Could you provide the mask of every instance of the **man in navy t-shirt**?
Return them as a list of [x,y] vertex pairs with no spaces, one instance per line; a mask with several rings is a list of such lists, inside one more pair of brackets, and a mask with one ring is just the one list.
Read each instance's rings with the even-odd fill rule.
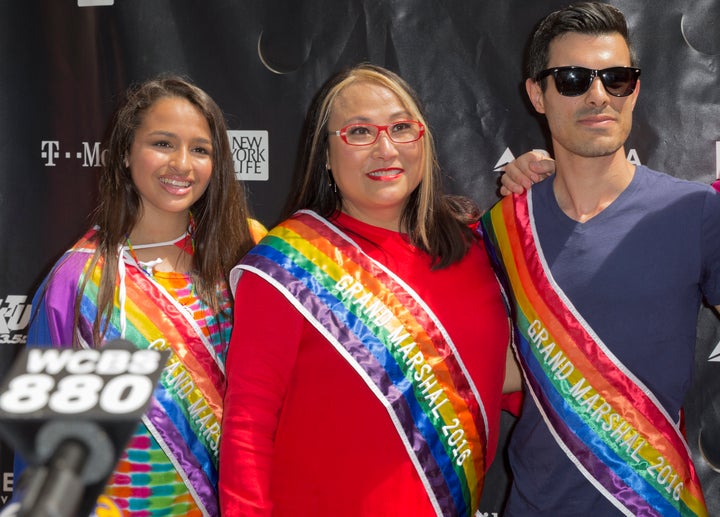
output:
[[625,17],[614,7],[600,3],[584,3],[556,11],[543,20],[531,39],[526,74],[526,91],[535,109],[546,117],[552,138],[557,174],[522,195],[505,198],[483,218],[487,236],[511,286],[516,312],[518,358],[525,376],[527,392],[522,412],[510,441],[509,457],[514,479],[504,516],[706,515],[702,492],[679,427],[681,405],[692,378],[697,315],[703,298],[717,309],[720,302],[720,197],[709,187],[681,180],[628,162],[624,148],[640,89],[640,72],[630,45]]

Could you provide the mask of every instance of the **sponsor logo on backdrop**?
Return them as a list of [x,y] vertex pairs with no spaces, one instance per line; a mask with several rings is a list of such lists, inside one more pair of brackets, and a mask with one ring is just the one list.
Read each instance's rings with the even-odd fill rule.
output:
[[[508,146],[497,161],[493,168],[494,171],[498,171],[503,167],[516,158]],[[636,165],[642,165],[637,152],[635,149],[629,149],[627,156],[627,160]],[[720,142],[717,142],[717,159],[720,165]],[[549,153],[543,149],[534,149],[532,150],[542,152],[549,156]],[[720,167],[718,170],[720,175]]]
[[27,336],[25,331],[29,323],[31,312],[31,304],[25,295],[8,295],[4,298],[0,298],[0,345],[5,344],[25,344],[27,340]]
[[[496,171],[511,161],[516,157],[511,150],[507,146],[493,168]],[[637,149],[629,149],[627,156],[628,161],[636,165],[642,165],[642,163],[636,150]],[[715,141],[716,161],[716,171],[715,169],[716,178],[720,179],[720,141]],[[547,153],[547,151],[543,149],[533,149],[533,151],[539,151]]]
[[[234,163],[234,168],[237,179],[245,181],[269,181],[269,156],[268,131],[264,130],[247,131],[243,130],[231,130],[227,132]],[[56,140],[42,140],[41,145],[41,158],[46,167],[55,167],[67,160],[72,160],[79,163],[81,167],[101,167],[105,162],[107,150],[101,148],[101,143],[83,141],[77,146],[70,148]]]
[[720,343],[719,341],[711,353],[708,359],[709,362],[720,362]]
[[228,133],[235,169],[236,176],[239,180],[250,181],[269,181],[268,138],[268,132],[264,130],[247,131],[243,130],[229,130]]
[[13,490],[14,480],[13,472],[10,471],[0,472],[1,477],[0,482],[0,506],[8,502],[8,501],[12,495]]
[[[499,159],[496,163],[493,168],[494,171],[499,171],[503,167],[515,159],[515,156],[512,152],[508,146]],[[550,155],[546,150],[542,149],[531,149],[534,151],[541,152],[548,156]]]
[[100,6],[105,6],[114,5],[114,0],[77,0],[77,4],[79,7]]
[[43,140],[41,143],[41,157],[44,161],[46,167],[56,167],[60,161],[67,160],[72,160],[79,161],[82,167],[100,167],[104,162],[107,150],[101,150],[100,142],[83,142],[74,149],[69,150],[58,141],[54,140]]

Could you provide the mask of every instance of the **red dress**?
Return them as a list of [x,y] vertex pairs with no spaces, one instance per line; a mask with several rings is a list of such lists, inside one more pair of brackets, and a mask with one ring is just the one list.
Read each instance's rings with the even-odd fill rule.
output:
[[[258,515],[331,517],[344,516],[427,516],[436,515],[421,481],[383,405],[341,355],[304,318],[277,289],[253,273],[245,272],[237,285],[235,322],[226,365],[228,384],[225,401],[220,466],[220,494],[223,516]],[[492,462],[497,442],[509,325],[498,286],[481,243],[476,244],[462,261],[442,270],[430,271],[428,256],[409,245],[401,234],[365,224],[342,214],[335,223],[355,240],[367,254],[393,271],[421,296],[448,331],[483,400],[489,423],[487,466]]]

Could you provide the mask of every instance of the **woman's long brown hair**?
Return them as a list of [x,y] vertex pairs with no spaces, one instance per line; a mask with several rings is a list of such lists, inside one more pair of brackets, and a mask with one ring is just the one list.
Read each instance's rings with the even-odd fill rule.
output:
[[[95,235],[97,249],[85,274],[90,274],[101,261],[103,266],[97,298],[97,315],[93,325],[93,345],[99,347],[109,324],[117,285],[119,249],[139,220],[141,207],[141,199],[131,177],[130,171],[125,165],[136,131],[148,109],[160,99],[176,97],[186,100],[198,109],[206,119],[211,133],[213,170],[208,188],[190,209],[195,222],[193,268],[191,272],[198,296],[217,314],[222,306],[219,288],[227,281],[230,270],[253,245],[248,223],[249,212],[243,189],[235,176],[224,116],[219,107],[207,93],[183,78],[174,75],[152,79],[128,89],[123,103],[115,113],[106,146],[105,160],[101,174],[99,189],[99,203],[92,220],[99,229]],[[80,303],[88,281],[87,275],[82,282],[75,301],[74,329],[77,341],[77,330],[80,318]]]

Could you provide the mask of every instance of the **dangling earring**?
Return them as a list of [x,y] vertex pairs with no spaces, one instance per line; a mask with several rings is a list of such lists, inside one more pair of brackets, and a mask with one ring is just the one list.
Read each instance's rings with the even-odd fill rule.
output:
[[333,191],[333,193],[337,194],[337,185],[332,175],[331,170],[328,165],[326,165],[326,169],[328,173],[328,186],[332,187]]

